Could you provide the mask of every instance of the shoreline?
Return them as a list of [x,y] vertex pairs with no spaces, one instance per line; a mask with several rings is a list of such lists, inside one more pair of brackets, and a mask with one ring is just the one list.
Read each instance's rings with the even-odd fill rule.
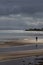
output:
[[38,39],[37,43],[35,39],[24,39],[22,40],[17,40],[5,41],[7,42],[1,41],[0,44],[0,48],[4,47],[7,48],[5,47],[16,46],[26,45],[37,44],[43,44],[43,39]]

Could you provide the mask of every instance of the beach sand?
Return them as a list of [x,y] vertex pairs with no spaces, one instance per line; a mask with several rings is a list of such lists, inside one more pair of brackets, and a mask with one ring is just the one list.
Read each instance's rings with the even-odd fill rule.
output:
[[36,43],[39,44],[43,44],[43,39],[38,39],[37,43],[35,39],[24,39],[22,40],[14,40],[3,42],[5,41],[1,42],[0,43],[0,48],[3,47],[15,46],[25,45],[36,44]]
[[11,52],[3,54],[0,54],[0,61],[12,60],[13,59],[26,57],[35,56],[39,56],[43,55],[43,49],[39,49],[35,50],[31,50],[19,51]]

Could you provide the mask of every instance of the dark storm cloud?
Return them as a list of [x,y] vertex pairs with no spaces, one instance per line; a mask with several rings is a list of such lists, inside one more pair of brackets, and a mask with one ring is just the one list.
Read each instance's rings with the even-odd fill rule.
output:
[[32,14],[36,12],[43,12],[43,0],[0,0],[0,15],[5,15],[14,14],[23,13],[27,13]]
[[[39,28],[43,27],[43,0],[0,0],[0,29],[20,29],[33,28],[37,28],[35,27]],[[5,17],[5,15],[6,15],[6,16]]]

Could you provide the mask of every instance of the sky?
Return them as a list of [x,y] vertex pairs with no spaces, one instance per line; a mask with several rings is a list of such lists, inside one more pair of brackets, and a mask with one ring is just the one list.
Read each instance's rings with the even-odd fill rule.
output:
[[22,30],[30,28],[43,28],[43,0],[0,0],[0,29],[11,29],[18,30],[18,29]]

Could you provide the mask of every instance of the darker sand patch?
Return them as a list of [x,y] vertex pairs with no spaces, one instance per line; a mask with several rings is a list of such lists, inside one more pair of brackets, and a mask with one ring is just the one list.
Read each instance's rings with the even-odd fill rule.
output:
[[43,49],[40,49],[36,50],[28,50],[22,51],[10,52],[8,53],[0,54],[0,61],[5,61],[3,60],[7,61],[5,60],[10,60],[18,58],[28,57],[33,56],[39,56],[43,55]]

